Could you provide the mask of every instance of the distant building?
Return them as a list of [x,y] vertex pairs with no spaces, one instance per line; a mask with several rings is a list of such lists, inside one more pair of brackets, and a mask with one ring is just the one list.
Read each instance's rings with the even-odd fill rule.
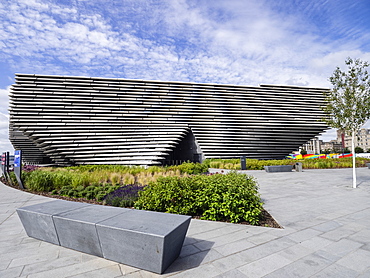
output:
[[307,154],[318,154],[320,153],[320,149],[321,143],[322,141],[315,137],[316,138],[314,138],[310,140],[301,147],[301,148],[307,152]]
[[[366,152],[370,149],[370,129],[367,129],[363,128],[359,130],[355,139],[355,147],[359,147],[363,149],[365,153]],[[344,137],[344,147],[346,147],[350,150],[352,151],[352,139],[350,135],[345,134]],[[342,133],[341,131],[337,131],[337,141],[340,142],[342,141]]]
[[328,151],[330,151],[332,153],[339,153],[343,151],[343,148],[341,142],[339,142],[336,140],[332,140],[328,142],[322,142],[321,140],[320,146],[321,152]]
[[301,149],[305,150],[308,154],[319,154],[325,152],[335,153],[339,153],[343,151],[344,148],[343,148],[341,143],[336,140],[332,140],[328,142],[324,142],[315,137],[303,145],[302,145]]

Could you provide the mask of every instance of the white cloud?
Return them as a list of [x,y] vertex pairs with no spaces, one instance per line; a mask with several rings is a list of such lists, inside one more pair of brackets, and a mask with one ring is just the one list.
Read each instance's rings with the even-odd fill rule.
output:
[[323,142],[328,142],[332,140],[336,140],[337,138],[337,130],[335,129],[330,129],[320,135],[319,138],[319,139],[325,141]]
[[337,65],[341,65],[347,56],[370,60],[368,41],[370,36],[360,20],[350,21],[350,9],[361,9],[361,4],[356,2],[350,5],[345,1],[325,1],[321,2],[299,1],[248,1],[230,0],[198,1],[174,0],[76,1],[66,1],[62,4],[56,0],[14,0],[0,3],[0,62],[4,61],[13,72],[118,77],[132,78],[257,85],[261,83],[329,87],[328,78]]
[[49,5],[36,0],[19,0],[18,2],[24,7],[33,7],[34,9],[41,10],[47,10],[49,9]]
[[0,130],[5,129],[7,129],[8,128],[9,116],[10,115],[6,114],[0,112]]
[[[42,4],[38,1],[24,2],[19,2],[15,1],[11,6],[10,12],[2,15],[9,19],[0,22],[2,39],[6,44],[0,49],[9,56],[13,56],[15,53],[23,58],[30,57],[29,59],[42,58],[43,62],[57,59],[67,63],[71,63],[76,62],[86,64],[97,58],[104,58],[110,56],[110,51],[115,51],[120,50],[125,46],[124,37],[120,38],[120,34],[111,30],[111,26],[105,23],[103,19],[98,15],[88,15],[80,14],[80,22],[69,22],[58,20],[56,15],[66,11],[64,9],[52,4]],[[75,9],[69,9],[76,12]],[[127,45],[131,45],[132,41]]]
[[8,107],[8,96],[9,88],[5,89],[0,89],[0,152],[8,151],[13,152],[13,148],[8,138],[9,138],[8,127],[9,122]]
[[[287,17],[280,16],[257,2],[252,2],[247,5],[242,4],[238,1],[216,2],[215,6],[222,8],[225,13],[232,15],[221,22],[218,17],[210,18],[208,8],[203,6],[190,7],[186,1],[170,1],[168,8],[163,15],[171,34],[180,34],[186,37],[195,34],[195,38],[188,40],[193,41],[198,40],[197,46],[203,45],[207,46],[205,51],[199,51],[200,47],[195,52],[191,59],[186,59],[188,66],[192,66],[194,70],[204,76],[210,77],[209,70],[222,75],[223,83],[246,83],[250,84],[263,83],[274,83],[298,85],[316,85],[327,86],[327,80],[321,75],[311,76],[303,65],[307,64],[312,60],[330,48],[317,40],[317,36],[309,33],[302,33],[300,29],[303,25],[297,26],[297,18],[293,16]],[[217,75],[211,75],[214,81],[219,82]],[[238,78],[229,71],[237,72]],[[192,31],[194,28],[202,32]],[[234,76],[229,80],[227,76]],[[201,63],[194,63],[201,60]]]
[[[296,85],[328,86],[327,79],[339,61],[343,60],[342,53],[369,55],[356,48],[356,44],[351,43],[351,52],[344,50],[333,51],[336,42],[332,42],[318,36],[316,26],[307,20],[302,20],[302,14],[286,13],[278,13],[268,2],[258,1],[241,2],[233,0],[229,1],[214,1],[211,6],[206,2],[200,2],[196,5],[184,0],[174,1],[170,0],[160,1],[127,1],[125,6],[117,6],[117,3],[106,3],[108,15],[101,12],[90,12],[79,5],[64,6],[44,0],[22,1],[17,0],[9,4],[9,12],[2,15],[9,20],[0,21],[0,31],[3,42],[1,49],[11,62],[15,54],[23,59],[12,62],[11,67],[22,68],[21,72],[102,76],[115,76],[142,79],[144,78],[244,84],[273,83]],[[305,8],[307,13],[313,10],[328,9],[332,6],[315,4]],[[136,18],[137,22],[125,17],[127,13]],[[348,49],[348,43],[341,43],[341,49]]]
[[326,72],[330,68],[333,72],[336,67],[336,66],[343,67],[345,66],[345,61],[347,57],[352,57],[359,58],[366,61],[370,61],[370,52],[365,53],[358,49],[354,50],[345,50],[333,52],[331,52],[318,58],[313,59],[310,63],[311,67],[316,69],[321,72]]
[[5,89],[0,89],[0,114],[9,114],[7,113],[8,109],[8,105],[9,99],[8,93],[9,94],[10,87],[9,87]]

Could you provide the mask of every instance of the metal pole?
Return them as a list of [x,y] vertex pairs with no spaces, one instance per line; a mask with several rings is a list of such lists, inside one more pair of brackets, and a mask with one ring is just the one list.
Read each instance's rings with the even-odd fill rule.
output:
[[241,156],[240,160],[241,162],[241,170],[246,170],[247,169],[246,164],[246,156]]

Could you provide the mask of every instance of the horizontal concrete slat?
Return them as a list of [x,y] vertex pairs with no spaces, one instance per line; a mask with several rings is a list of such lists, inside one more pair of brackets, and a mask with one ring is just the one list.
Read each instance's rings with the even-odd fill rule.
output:
[[[117,145],[133,147],[155,136],[161,137],[159,148],[166,149],[170,146],[176,146],[180,138],[178,134],[185,134],[190,127],[205,157],[210,157],[217,153],[222,157],[228,153],[236,156],[254,154],[244,152],[251,147],[262,148],[262,152],[276,152],[276,146],[280,146],[284,150],[297,148],[301,144],[326,129],[326,125],[317,121],[323,114],[319,107],[323,102],[323,93],[328,89],[291,86],[264,85],[259,87],[234,85],[134,80],[81,77],[30,75],[18,74],[16,78],[16,83],[11,92],[10,121],[24,136],[12,141],[15,146],[21,146],[21,140],[29,141],[35,146],[35,150],[41,146],[50,156],[73,163],[73,156],[62,158],[66,149],[73,149],[77,144],[81,149],[95,148],[93,140],[101,140],[102,147],[114,149]],[[145,130],[158,129],[158,135],[151,131],[145,136]],[[34,85],[43,87],[42,91],[34,90]],[[103,134],[95,130],[110,131],[102,138]],[[175,129],[171,130],[170,126],[178,126],[181,130]],[[120,132],[110,132],[114,127]],[[67,136],[73,136],[75,140],[69,140]],[[259,137],[261,144],[255,144]],[[148,151],[142,148],[143,155]],[[47,134],[50,138],[45,137],[42,133]],[[27,88],[33,88],[26,93]],[[264,141],[265,137],[272,137]]]

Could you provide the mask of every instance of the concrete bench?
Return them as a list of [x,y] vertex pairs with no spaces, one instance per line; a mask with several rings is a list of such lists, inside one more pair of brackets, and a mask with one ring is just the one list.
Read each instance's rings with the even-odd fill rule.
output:
[[166,270],[179,255],[184,241],[191,217],[187,216],[155,212],[96,205],[59,200],[18,208],[17,212],[28,236],[51,243],[125,264],[142,269],[161,274]]
[[265,171],[268,172],[291,172],[293,168],[293,165],[275,165],[273,166],[264,166]]

